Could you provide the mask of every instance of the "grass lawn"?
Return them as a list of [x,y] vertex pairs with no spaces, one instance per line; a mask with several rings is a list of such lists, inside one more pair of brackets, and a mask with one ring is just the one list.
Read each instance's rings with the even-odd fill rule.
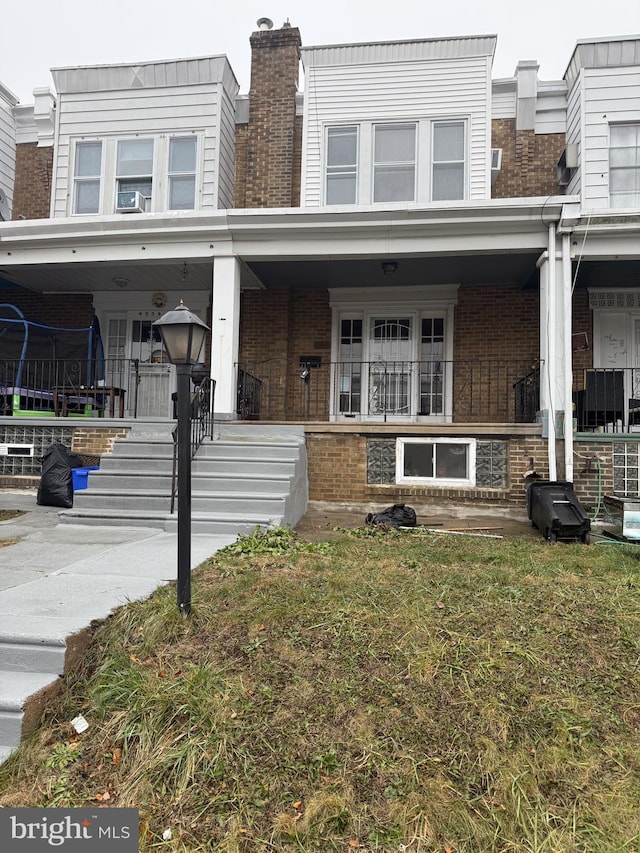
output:
[[[201,565],[193,581],[193,614],[187,621],[178,614],[174,587],[162,589],[148,601],[128,605],[99,627],[82,666],[35,733],[0,770],[0,806],[133,806],[140,809],[141,850],[324,853],[349,850],[460,853],[618,853],[640,849],[640,547],[613,544],[584,546],[360,529],[312,545],[283,530],[245,538]],[[69,722],[82,712],[90,728],[78,736]]]

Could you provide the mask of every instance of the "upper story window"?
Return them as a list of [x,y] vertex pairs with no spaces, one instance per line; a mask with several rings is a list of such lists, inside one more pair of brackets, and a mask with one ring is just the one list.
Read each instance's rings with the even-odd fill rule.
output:
[[345,127],[328,127],[327,133],[326,204],[352,204],[356,203],[357,180],[358,128],[354,125]]
[[373,202],[415,201],[416,167],[416,124],[386,124],[374,126],[374,161]]
[[169,182],[168,201],[168,210],[188,210],[195,209],[197,139],[193,136],[188,137],[178,137],[170,139],[168,177]]
[[75,149],[74,189],[73,198],[73,212],[77,214],[91,214],[98,213],[100,208],[100,197],[102,162],[102,142],[77,142]]
[[465,176],[465,124],[461,121],[454,122],[437,122],[433,124],[432,165],[432,200],[458,200],[464,198]]
[[463,200],[467,195],[467,119],[437,121],[425,118],[412,122],[361,122],[357,125],[327,126],[325,139],[324,204],[371,204],[420,201]]
[[640,123],[610,125],[609,170],[609,187],[611,207],[628,208],[640,206]]
[[117,146],[116,176],[117,192],[129,192],[136,191],[140,193],[147,199],[151,199],[152,195],[154,144],[154,138],[119,140]]

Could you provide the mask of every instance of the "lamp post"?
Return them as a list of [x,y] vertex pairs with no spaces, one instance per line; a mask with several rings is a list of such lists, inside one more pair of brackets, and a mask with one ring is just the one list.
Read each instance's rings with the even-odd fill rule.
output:
[[164,314],[153,325],[158,327],[169,361],[176,365],[177,385],[178,512],[177,525],[177,600],[179,610],[185,617],[189,615],[191,606],[191,430],[190,379],[192,365],[198,363],[208,327],[205,323],[188,309],[182,302],[175,309]]

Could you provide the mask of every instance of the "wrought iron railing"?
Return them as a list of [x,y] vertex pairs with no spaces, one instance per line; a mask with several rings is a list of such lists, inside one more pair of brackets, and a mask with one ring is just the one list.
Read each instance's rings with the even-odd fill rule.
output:
[[540,369],[536,368],[514,383],[514,423],[531,423],[535,422],[540,406]]
[[364,417],[386,420],[429,418],[440,421],[511,423],[529,418],[534,422],[539,390],[533,379],[531,361],[486,359],[448,361],[437,359],[417,361],[388,361],[313,363],[274,358],[260,362],[238,364],[238,418],[260,418],[266,420],[328,420]]
[[627,432],[640,431],[640,368],[587,368],[573,371],[573,402],[577,430],[581,432]]
[[[204,377],[195,382],[192,394],[190,410],[191,458],[193,459],[205,438],[213,438],[214,422],[214,409],[215,381],[208,377]],[[177,460],[178,456],[177,437],[177,425],[172,432],[173,442],[173,454],[170,513],[174,513],[177,490]],[[174,393],[174,402],[177,402],[177,397]]]
[[143,362],[137,359],[77,359],[39,359],[35,360],[13,359],[0,360],[0,414],[20,416],[89,416],[101,415],[137,417],[171,417],[171,393],[174,383],[172,365]]

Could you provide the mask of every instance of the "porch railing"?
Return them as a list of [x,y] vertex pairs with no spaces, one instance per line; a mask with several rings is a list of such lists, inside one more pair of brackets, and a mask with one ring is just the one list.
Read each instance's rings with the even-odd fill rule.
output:
[[530,361],[487,359],[445,361],[438,359],[415,361],[351,361],[326,363],[274,358],[258,362],[236,364],[238,389],[237,412],[239,418],[251,417],[267,420],[322,420],[367,417],[383,420],[430,418],[442,421],[508,423],[534,421],[538,409],[539,383]]
[[573,403],[577,429],[581,432],[621,432],[640,431],[640,368],[587,368],[573,371]]
[[44,416],[65,415],[90,417],[96,414],[111,413],[110,409],[117,408],[117,414],[126,409],[128,417],[171,417],[171,393],[173,382],[172,366],[168,364],[153,364],[134,359],[73,359],[10,359],[0,360],[0,415]]
[[[191,458],[193,459],[205,438],[213,438],[215,381],[205,377],[195,384],[192,394],[190,414],[191,428]],[[173,442],[173,455],[170,511],[173,515],[175,508],[175,499],[177,495],[177,424],[172,432]],[[177,402],[176,395],[174,395],[174,402]]]

